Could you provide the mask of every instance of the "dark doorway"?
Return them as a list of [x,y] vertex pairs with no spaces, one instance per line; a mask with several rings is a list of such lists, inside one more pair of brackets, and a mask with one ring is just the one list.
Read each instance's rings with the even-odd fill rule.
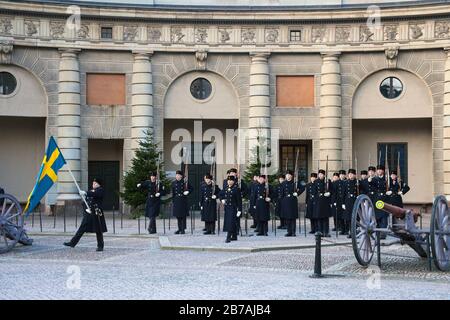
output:
[[308,152],[309,148],[308,144],[294,141],[280,141],[280,172],[285,172],[286,170],[290,170],[295,171],[295,164],[297,160],[298,172],[298,177],[299,181],[303,181],[307,182],[309,180],[308,175]]
[[[189,207],[193,206],[195,210],[200,210],[200,204],[199,206],[200,198],[200,186],[202,181],[205,174],[210,173],[211,165],[206,163],[202,156],[201,159],[201,163],[198,164],[199,156],[195,157],[196,152],[201,151],[202,153],[209,144],[209,143],[192,143],[190,150],[187,150],[188,156],[190,158],[190,162],[188,165],[188,178],[189,184],[193,187],[193,191],[189,198]],[[184,173],[186,167],[184,163],[182,163],[181,169]],[[197,144],[197,145],[197,149],[194,145]],[[198,145],[202,144],[201,145],[201,149]],[[194,156],[195,158],[196,161],[194,161]]]
[[112,210],[113,206],[117,211],[119,207],[120,170],[120,161],[89,161],[88,166],[88,178],[89,188],[91,188],[92,180],[95,178],[100,178],[103,182],[103,186],[105,194],[103,204],[104,210]]

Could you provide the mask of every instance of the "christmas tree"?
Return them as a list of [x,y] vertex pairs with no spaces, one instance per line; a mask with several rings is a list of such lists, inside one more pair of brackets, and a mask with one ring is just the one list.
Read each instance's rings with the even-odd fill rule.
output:
[[[249,158],[249,163],[244,172],[243,179],[246,183],[250,183],[255,175],[265,174],[265,168],[264,161],[260,161],[263,159],[270,159],[270,149],[267,145],[267,139],[258,136],[257,141],[258,142],[254,148],[250,151]],[[276,175],[272,175],[268,175],[270,185],[276,181]],[[270,162],[267,164],[270,165]]]
[[166,173],[162,170],[163,164],[161,160],[162,152],[157,149],[158,145],[153,140],[152,132],[147,130],[145,138],[139,141],[139,148],[135,151],[135,155],[132,160],[130,169],[125,173],[124,180],[124,191],[121,196],[125,203],[131,207],[134,216],[140,216],[143,212],[143,207],[146,202],[147,195],[145,191],[137,187],[137,184],[141,183],[146,180],[149,180],[150,172],[156,172],[159,164],[160,183],[161,181],[166,189],[166,191],[169,187],[170,183],[166,177]]

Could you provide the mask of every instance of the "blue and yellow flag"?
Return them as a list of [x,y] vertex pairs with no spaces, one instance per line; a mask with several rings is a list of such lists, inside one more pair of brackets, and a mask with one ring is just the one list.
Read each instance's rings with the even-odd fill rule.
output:
[[59,170],[66,162],[53,137],[50,137],[49,143],[48,145],[46,154],[43,159],[38,176],[37,175],[36,183],[33,189],[28,198],[27,204],[24,211],[27,217],[31,211],[39,204],[41,200],[57,180],[57,174]]

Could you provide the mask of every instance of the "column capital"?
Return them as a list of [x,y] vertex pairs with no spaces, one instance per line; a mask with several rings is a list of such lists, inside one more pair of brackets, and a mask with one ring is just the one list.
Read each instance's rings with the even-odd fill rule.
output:
[[252,61],[267,61],[267,60],[271,54],[270,52],[250,52],[249,54],[252,59]]
[[132,54],[134,55],[134,59],[136,60],[141,59],[149,59],[153,56],[154,52],[155,51],[149,50],[132,50]]
[[445,53],[446,53],[448,58],[450,58],[450,47],[444,47],[443,49]]
[[338,60],[340,56],[343,53],[336,51],[332,51],[334,52],[322,52],[320,53],[322,57],[323,60]]
[[75,48],[58,48],[58,52],[59,51],[61,56],[68,57],[76,57],[81,51],[81,49]]

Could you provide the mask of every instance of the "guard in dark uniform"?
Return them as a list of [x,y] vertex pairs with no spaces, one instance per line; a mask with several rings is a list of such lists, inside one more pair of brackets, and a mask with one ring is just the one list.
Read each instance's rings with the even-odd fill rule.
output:
[[270,219],[270,204],[273,191],[270,185],[267,191],[266,188],[266,181],[267,177],[265,175],[261,175],[258,179],[258,184],[255,189],[253,196],[254,197],[253,201],[255,205],[254,206],[258,223],[257,234],[259,236],[268,236],[268,222]]
[[336,231],[337,227],[339,231],[339,227],[337,218],[338,214],[336,203],[337,205],[337,191],[339,179],[339,172],[334,172],[332,178],[330,186],[331,190],[332,190],[330,198],[331,204],[331,212],[333,219],[334,226],[332,230],[332,231]]
[[224,220],[223,231],[227,233],[226,243],[237,240],[237,235],[238,231],[237,226],[237,221],[241,215],[242,209],[242,200],[241,191],[238,187],[235,182],[236,178],[233,176],[229,176],[227,179],[227,185],[220,193],[220,198],[224,206]]
[[255,207],[254,198],[255,200],[254,193],[258,184],[259,173],[253,177],[253,181],[250,183],[249,192],[249,212],[253,219],[253,224],[249,227],[257,229],[257,224]]
[[298,196],[305,191],[305,187],[299,182],[295,183],[293,177],[293,173],[290,169],[286,173],[286,180],[282,183],[281,194],[281,203],[282,211],[281,216],[285,219],[287,228],[287,232],[285,236],[289,237],[296,236],[296,221],[298,217]]
[[[386,193],[387,191],[387,182],[385,174],[385,167],[382,165],[377,165],[377,175],[373,178],[368,178],[370,184],[372,182],[374,195],[373,203],[375,207],[375,214],[377,222],[377,227],[382,228],[387,228],[389,214],[383,211],[376,208],[376,202],[380,200],[386,203],[387,197]],[[381,233],[381,239],[385,239],[387,234]]]
[[410,187],[405,183],[401,181],[400,182],[398,181],[397,170],[392,170],[391,172],[389,189],[386,193],[387,197],[387,202],[395,206],[403,208],[403,203],[402,196],[407,193],[410,189]]
[[335,199],[336,202],[332,204],[334,204],[336,208],[337,218],[338,230],[340,231],[339,234],[343,235],[345,234],[344,221],[344,210],[342,207],[343,204],[345,204],[345,191],[346,171],[344,170],[340,170],[339,173],[339,179],[337,182],[335,192],[336,192]]
[[201,216],[201,220],[205,222],[205,235],[211,234],[215,234],[215,223],[217,219],[217,203],[216,199],[220,191],[219,187],[215,184],[211,183],[213,178],[210,174],[206,174],[200,188],[200,192],[201,198],[200,202]]
[[185,234],[186,224],[186,217],[189,216],[188,195],[193,189],[191,185],[185,183],[183,179],[184,175],[182,171],[176,171],[176,179],[172,183],[171,189],[173,206],[173,216],[177,218],[178,225],[178,229],[174,234]]
[[317,219],[318,225],[317,224],[318,231],[322,233],[324,237],[331,237],[329,231],[329,219],[331,216],[331,186],[330,188],[331,181],[325,177],[325,171],[321,169],[318,173],[318,179],[314,181],[316,191],[315,192],[317,196],[316,203],[314,210],[313,218]]
[[316,191],[317,191],[314,183],[317,178],[317,173],[311,173],[310,178],[310,182],[306,184],[306,195],[305,199],[306,209],[306,218],[310,220],[311,226],[311,231],[308,233],[312,234],[316,233],[318,230],[317,223],[317,219],[314,218],[314,212],[315,202],[317,197],[316,195]]
[[101,180],[97,178],[93,180],[92,189],[86,192],[84,191],[80,191],[80,196],[85,197],[92,213],[84,212],[82,221],[74,237],[68,242],[64,242],[64,246],[75,247],[85,233],[96,233],[97,243],[97,247],[96,251],[103,251],[104,246],[103,233],[108,231],[107,230],[102,204],[103,203],[104,191]]
[[283,218],[281,213],[282,211],[282,185],[285,180],[285,174],[279,174],[278,177],[278,184],[275,186],[274,191],[274,196],[275,210],[275,214],[279,219],[280,217],[280,226],[277,227],[277,229],[286,229],[285,219]]
[[368,175],[368,171],[366,170],[362,170],[360,171],[359,188],[359,194],[366,194],[368,193],[367,186],[367,180],[366,180]]
[[375,192],[376,194],[375,187],[375,183],[374,179],[376,175],[376,168],[373,166],[369,166],[368,169],[368,175],[364,182],[365,182],[365,191],[368,193],[366,193],[371,200],[374,205],[375,205]]
[[344,203],[342,204],[343,214],[343,234],[349,235],[350,229],[350,225],[354,204],[358,195],[358,181],[356,175],[356,169],[348,169],[348,178],[344,184]]
[[149,224],[148,231],[150,234],[154,234],[157,232],[156,227],[156,217],[158,217],[160,213],[161,200],[161,196],[165,196],[165,190],[163,185],[161,182],[157,183],[157,175],[154,171],[150,175],[150,180],[147,180],[137,185],[137,187],[147,192],[147,197],[145,209],[145,214],[149,219]]

